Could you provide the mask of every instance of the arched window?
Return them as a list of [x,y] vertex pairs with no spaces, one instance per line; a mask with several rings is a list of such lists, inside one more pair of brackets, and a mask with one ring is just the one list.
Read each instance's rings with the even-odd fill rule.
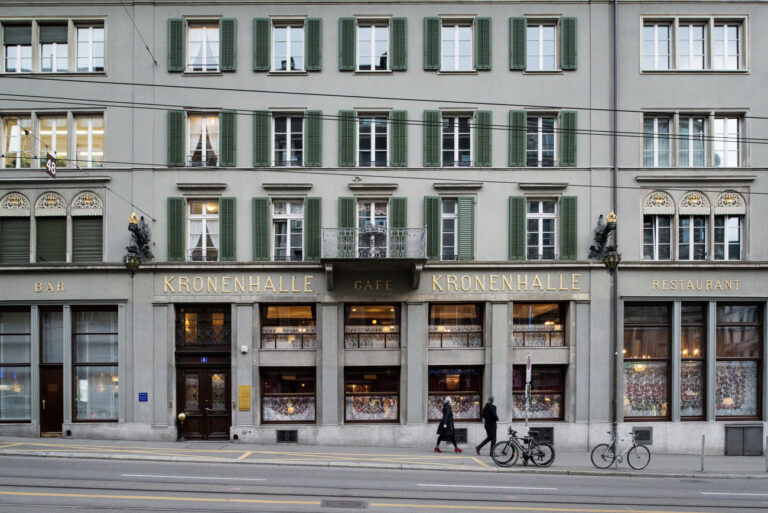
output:
[[706,195],[700,192],[688,192],[682,197],[678,210],[678,259],[683,260],[706,260],[708,251],[708,222],[711,211],[709,200]]
[[743,246],[743,226],[746,213],[746,202],[740,194],[732,191],[727,191],[722,193],[716,198],[714,208],[714,260],[742,260],[744,251]]
[[0,201],[0,263],[30,263],[30,217],[31,213],[30,202],[22,193],[12,192],[5,195]]
[[67,222],[66,224],[67,208],[66,202],[60,194],[53,192],[45,192],[39,196],[35,204],[36,240],[36,262],[66,262]]
[[675,211],[674,201],[668,193],[661,191],[654,191],[645,198],[643,209],[643,260],[670,260],[672,256],[672,222]]
[[103,202],[98,195],[90,191],[83,191],[76,195],[71,204],[72,228],[72,262],[85,262],[102,261],[103,257]]

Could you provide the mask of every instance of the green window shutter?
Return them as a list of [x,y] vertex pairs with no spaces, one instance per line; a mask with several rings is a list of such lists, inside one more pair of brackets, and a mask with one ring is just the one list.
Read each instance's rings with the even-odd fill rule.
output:
[[185,67],[184,57],[185,51],[185,31],[184,20],[180,18],[168,19],[168,72],[175,72],[184,71]]
[[392,18],[390,26],[391,32],[391,53],[390,66],[392,71],[406,71],[408,62],[407,41],[407,18]]
[[252,199],[253,231],[253,261],[270,261],[269,228],[269,198],[262,197]]
[[491,23],[491,18],[485,17],[475,19],[474,25],[475,39],[475,68],[480,71],[485,70],[491,70],[492,66]]
[[577,153],[576,149],[577,111],[563,111],[560,115],[560,166],[567,167],[572,167],[576,166]]
[[423,141],[423,158],[425,167],[439,167],[441,163],[440,154],[440,146],[441,116],[440,111],[434,110],[426,110],[424,114]]
[[0,218],[0,263],[30,263],[30,221],[29,217],[7,217],[5,218]]
[[356,226],[355,211],[355,197],[339,197],[339,217],[338,228],[353,228]]
[[509,167],[520,167],[525,166],[526,160],[526,115],[525,111],[509,111]]
[[322,65],[322,18],[307,18],[305,26],[305,57],[306,55],[305,68],[308,71],[321,71]]
[[408,136],[407,111],[398,111],[391,112],[390,166],[395,167],[407,167],[408,164],[407,151]]
[[167,154],[168,166],[185,166],[185,111],[171,110],[167,114]]
[[573,196],[563,196],[560,200],[560,260],[577,260],[577,197]]
[[436,71],[440,69],[441,63],[441,18],[437,17],[424,17],[424,71]]
[[317,197],[309,197],[304,199],[304,261],[313,261],[320,260],[321,256],[321,228],[322,224],[321,209],[321,198]]
[[426,196],[424,199],[424,223],[427,231],[426,235],[427,243],[427,259],[440,260],[441,223],[441,201],[439,197],[433,196]]
[[526,69],[526,42],[527,22],[526,18],[509,18],[509,41],[510,63],[510,70],[520,71]]
[[220,231],[219,235],[220,249],[220,261],[236,261],[236,198],[230,197],[223,197],[219,199],[219,217],[220,221],[219,226]]
[[168,261],[185,261],[185,200],[181,197],[169,197],[167,201],[168,207],[168,222],[167,231]]
[[526,197],[517,197],[511,196],[509,199],[509,260],[525,260],[526,226]]
[[339,112],[338,128],[339,126],[339,145],[338,158],[340,167],[355,167],[356,163],[356,140],[355,142],[356,129],[355,125],[356,119],[356,115],[355,111],[349,110],[343,110]]
[[253,114],[253,167],[269,167],[271,163],[270,152],[271,115],[269,111],[255,111]]
[[220,20],[220,67],[221,71],[236,71],[236,50],[237,46],[236,27],[236,19],[228,18],[224,18]]
[[390,222],[391,228],[407,228],[407,198],[403,197],[394,197],[390,199]]
[[577,70],[577,23],[576,18],[570,17],[563,17],[560,23],[560,50],[561,54],[560,61],[561,70]]
[[36,258],[38,262],[62,262],[66,261],[66,217],[38,217],[36,220]]
[[305,146],[304,165],[311,167],[322,167],[322,111],[307,111],[305,115]]
[[103,260],[103,221],[101,216],[77,216],[72,218],[72,258],[73,262],[99,262]]
[[475,143],[476,147],[475,166],[480,167],[490,167],[492,164],[492,153],[491,149],[492,131],[492,115],[491,111],[478,111],[475,116]]
[[234,167],[237,165],[236,160],[236,133],[237,113],[234,111],[222,111],[219,116],[220,130],[219,145],[220,143],[220,160],[219,165],[223,167]]
[[254,71],[269,71],[271,68],[271,50],[270,46],[271,36],[270,32],[271,24],[269,18],[254,18],[253,23],[253,67]]
[[457,215],[458,219],[458,260],[474,260],[474,197],[458,197]]
[[355,18],[343,17],[339,19],[339,71],[354,71],[356,68],[356,29],[357,27]]

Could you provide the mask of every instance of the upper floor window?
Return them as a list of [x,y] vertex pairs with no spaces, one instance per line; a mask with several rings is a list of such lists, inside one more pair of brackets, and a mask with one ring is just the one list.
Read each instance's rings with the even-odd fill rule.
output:
[[471,71],[473,68],[472,55],[472,43],[473,37],[472,24],[468,23],[443,23],[442,27],[441,48],[441,71]]
[[304,24],[276,24],[273,27],[273,58],[272,71],[305,71],[304,57],[305,45]]
[[714,119],[713,142],[714,150],[714,160],[713,165],[716,167],[738,167],[740,164],[740,152],[741,136],[740,131],[741,125],[741,121],[739,117],[729,116],[716,116]]
[[188,243],[188,261],[218,261],[219,253],[219,201],[188,201],[188,231],[189,236]]
[[565,307],[556,303],[521,303],[515,302],[513,306],[513,347],[560,347],[565,345]]
[[440,348],[473,347],[483,347],[482,328],[483,317],[481,304],[444,304],[439,303],[430,305],[428,346]]
[[696,23],[680,23],[678,27],[678,68],[686,70],[701,70],[705,69],[706,61],[706,45],[705,32],[706,28],[704,24]]
[[363,167],[373,166],[380,167],[387,166],[388,160],[388,130],[389,124],[387,115],[372,115],[358,114],[358,166]]
[[274,153],[274,166],[303,166],[304,140],[304,117],[301,115],[276,115],[273,117],[274,129],[274,139],[273,143]]
[[211,114],[190,114],[188,118],[189,131],[188,150],[187,158],[189,166],[215,167],[218,165],[219,133],[219,113]]
[[670,69],[670,25],[666,23],[646,23],[643,28],[643,69],[648,70],[665,70]]
[[678,154],[678,165],[684,167],[701,167],[706,165],[705,142],[705,134],[706,118],[701,116],[692,116],[680,116],[679,121]]
[[66,23],[62,24],[59,23],[55,24],[39,24],[39,31],[40,53],[41,64],[40,69],[43,72],[64,72],[68,71],[68,45],[67,36],[68,28]]
[[645,167],[668,167],[670,164],[670,117],[657,117],[647,116],[644,118],[643,133],[643,163]]
[[539,116],[527,115],[526,165],[532,167],[550,167],[554,166],[555,160],[555,135],[556,125],[555,117],[551,116]]
[[556,233],[557,215],[556,208],[557,202],[554,200],[529,200],[527,203],[526,218],[526,258],[530,260],[544,259],[551,260],[556,258]]
[[75,143],[76,160],[79,167],[102,167],[104,164],[104,123],[103,116],[99,115],[77,115],[75,118],[75,128],[76,132]]
[[741,23],[715,23],[713,31],[712,68],[716,70],[738,70],[740,66],[742,50],[741,33]]
[[304,216],[304,201],[287,201],[277,200],[272,203],[273,209],[274,261],[302,261],[304,242],[303,238]]
[[689,216],[681,216],[679,219],[679,231],[678,248],[680,260],[705,260],[707,255],[707,216],[691,215]]
[[354,304],[349,304],[345,306],[344,331],[344,343],[345,349],[373,349],[396,348],[400,347],[400,306],[396,304],[372,304],[368,305]]
[[188,45],[187,52],[188,58],[187,67],[187,71],[192,72],[219,72],[219,23],[189,23],[188,28]]
[[647,260],[671,260],[672,235],[672,216],[666,215],[645,215],[643,223],[643,258]]
[[68,167],[68,130],[67,115],[39,116],[39,141],[38,155],[40,155],[39,166],[46,167],[46,154],[51,153],[55,158],[57,167]]
[[714,238],[714,256],[715,260],[742,260],[743,221],[743,215],[715,215]]
[[358,24],[358,43],[357,54],[358,58],[357,67],[358,71],[386,71],[389,67],[388,61],[389,47],[389,25],[385,23],[364,23],[362,22]]
[[274,305],[261,305],[261,349],[315,349],[317,342],[315,305],[274,304]]
[[463,167],[472,165],[472,117],[465,115],[442,115],[442,165],[446,167],[451,167],[458,166]]
[[547,24],[527,23],[526,46],[527,50],[526,67],[526,71],[548,71],[557,69],[556,50],[556,33],[554,24]]
[[3,24],[4,40],[4,46],[5,72],[32,72],[31,23],[17,25]]
[[104,47],[105,43],[104,34],[104,27],[101,25],[76,25],[76,64],[78,72],[99,72],[104,71]]
[[30,168],[32,163],[32,122],[30,116],[7,116],[3,118],[2,130],[3,128],[3,143],[2,152],[4,156],[2,164],[4,168]]
[[441,202],[441,260],[457,260],[458,256],[458,203],[457,199],[453,199],[443,198]]

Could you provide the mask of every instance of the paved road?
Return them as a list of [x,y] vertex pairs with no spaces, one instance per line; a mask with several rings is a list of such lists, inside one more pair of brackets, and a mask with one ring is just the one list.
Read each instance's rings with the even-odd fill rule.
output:
[[402,513],[433,511],[522,511],[579,513],[640,512],[763,512],[768,510],[768,490],[761,479],[629,479],[625,477],[587,477],[556,475],[487,474],[474,472],[402,471],[362,469],[244,465],[139,461],[115,461],[2,456],[0,460],[0,510],[4,513],[114,512],[119,511],[178,512],[260,512],[291,513],[348,511],[355,512]]

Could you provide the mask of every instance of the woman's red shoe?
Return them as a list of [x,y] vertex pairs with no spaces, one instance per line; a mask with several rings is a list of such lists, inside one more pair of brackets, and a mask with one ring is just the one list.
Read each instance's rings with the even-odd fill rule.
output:
[[460,448],[455,448],[455,452],[457,453],[461,453],[464,451]]
[[434,452],[439,453],[443,452],[439,449],[440,448],[436,446],[434,449]]

